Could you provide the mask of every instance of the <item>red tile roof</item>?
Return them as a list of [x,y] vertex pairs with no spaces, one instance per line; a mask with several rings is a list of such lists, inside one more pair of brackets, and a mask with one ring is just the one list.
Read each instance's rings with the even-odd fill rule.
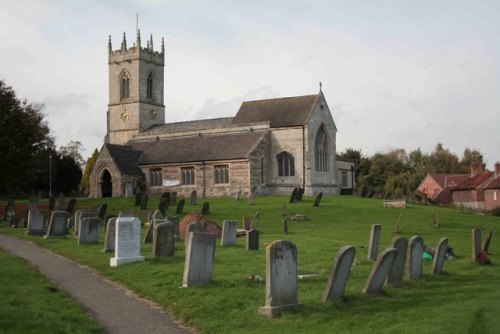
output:
[[481,188],[484,189],[500,189],[500,174],[498,174],[489,180],[488,180],[483,184]]
[[452,191],[461,190],[469,190],[478,188],[490,178],[495,174],[492,172],[487,171],[485,172],[480,172],[473,176],[468,178],[464,181],[460,183],[457,187],[456,187],[450,190]]

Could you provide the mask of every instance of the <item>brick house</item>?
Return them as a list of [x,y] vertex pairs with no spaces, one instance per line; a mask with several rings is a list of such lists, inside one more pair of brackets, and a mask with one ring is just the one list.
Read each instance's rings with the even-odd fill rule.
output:
[[416,190],[418,193],[424,196],[433,203],[447,204],[451,203],[451,189],[455,188],[462,182],[466,180],[469,176],[469,174],[427,174]]
[[482,185],[483,194],[484,198],[484,210],[490,211],[496,208],[500,208],[500,163],[496,163],[495,168],[494,175]]

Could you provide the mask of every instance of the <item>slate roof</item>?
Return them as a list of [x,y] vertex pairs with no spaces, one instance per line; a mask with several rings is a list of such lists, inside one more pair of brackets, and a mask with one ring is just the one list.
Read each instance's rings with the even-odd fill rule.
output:
[[141,135],[148,135],[163,134],[177,132],[199,131],[204,130],[216,128],[225,128],[231,125],[233,117],[227,117],[225,118],[220,118],[188,121],[169,123],[157,125],[154,125],[142,132]]
[[115,163],[117,167],[123,175],[143,175],[142,171],[137,166],[143,152],[139,150],[134,150],[131,146],[123,145],[110,144],[106,144],[106,147],[110,155]]
[[251,132],[217,135],[205,135],[193,137],[181,137],[167,138],[150,141],[137,141],[132,144],[135,150],[145,150],[139,162],[140,165],[189,162],[227,160],[246,158],[250,154],[266,132],[256,132]]
[[322,93],[319,94],[303,96],[271,99],[251,101],[247,101],[243,102],[238,112],[232,121],[232,125],[243,125],[253,123],[264,122],[269,121],[271,127],[282,127],[304,125],[307,121]]

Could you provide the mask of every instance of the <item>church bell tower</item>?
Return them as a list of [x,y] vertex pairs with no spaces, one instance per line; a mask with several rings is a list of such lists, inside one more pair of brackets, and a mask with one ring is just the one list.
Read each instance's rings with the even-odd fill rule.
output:
[[136,41],[132,47],[128,48],[125,32],[120,49],[113,51],[110,35],[108,45],[109,87],[109,100],[107,116],[107,131],[106,142],[113,144],[125,144],[131,140],[133,136],[145,130],[153,125],[165,123],[164,89],[164,58],[165,50],[163,38],[160,52],[154,51],[152,34],[147,42],[147,46],[143,48],[141,44],[140,30],[137,29]]

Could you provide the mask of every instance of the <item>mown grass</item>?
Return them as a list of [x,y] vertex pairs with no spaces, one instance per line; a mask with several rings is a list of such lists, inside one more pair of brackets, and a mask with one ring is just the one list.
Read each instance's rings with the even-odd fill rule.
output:
[[[424,262],[424,278],[416,281],[405,280],[402,288],[385,287],[382,297],[363,296],[360,291],[373,265],[366,257],[371,224],[377,223],[383,225],[379,251],[389,246],[393,237],[395,224],[401,210],[384,208],[380,200],[345,197],[324,197],[320,207],[312,207],[313,198],[307,197],[300,203],[288,204],[286,196],[258,197],[251,207],[244,201],[225,199],[211,200],[209,217],[221,225],[224,219],[241,220],[242,216],[252,216],[258,209],[262,214],[258,227],[260,234],[260,251],[247,253],[243,239],[238,239],[236,247],[216,248],[213,282],[209,287],[181,288],[184,260],[184,242],[177,242],[175,257],[164,260],[152,259],[150,244],[142,245],[141,253],[146,256],[146,261],[116,268],[109,268],[110,254],[101,253],[103,234],[100,245],[78,246],[74,237],[47,240],[39,237],[24,236],[22,231],[4,228],[0,231],[32,240],[43,246],[96,269],[104,275],[123,283],[140,295],[155,301],[173,313],[175,317],[205,333],[422,333],[496,333],[500,327],[500,293],[499,244],[495,231],[490,250],[493,265],[483,266],[471,262],[471,228],[496,231],[500,218],[459,212],[454,209],[441,208],[440,228],[433,227],[432,215],[436,208],[409,204],[403,211],[400,235],[408,238],[418,233],[427,245],[435,245],[441,237],[446,236],[458,259],[446,262],[443,275],[430,276],[431,262]],[[319,278],[298,282],[300,308],[283,314],[282,318],[270,320],[259,316],[256,310],[265,303],[265,284],[250,282],[247,278],[251,273],[265,278],[265,244],[279,239],[290,240],[298,246],[298,273],[319,273]],[[339,248],[348,244],[356,247],[355,262],[346,287],[346,302],[342,304],[322,304],[320,300],[335,255]],[[281,212],[282,205],[287,204],[287,212],[304,214],[310,217],[310,221],[288,221],[289,235],[282,235]],[[131,198],[106,200],[111,213],[133,207]],[[103,200],[89,199],[78,203],[78,207],[89,207]],[[195,206],[185,205],[185,211],[201,211],[201,202]],[[150,209],[158,206],[158,198],[152,198]],[[167,214],[173,215],[175,207],[169,207]]]
[[104,329],[97,323],[73,300],[38,272],[20,259],[12,256],[0,250],[0,333],[104,333]]

